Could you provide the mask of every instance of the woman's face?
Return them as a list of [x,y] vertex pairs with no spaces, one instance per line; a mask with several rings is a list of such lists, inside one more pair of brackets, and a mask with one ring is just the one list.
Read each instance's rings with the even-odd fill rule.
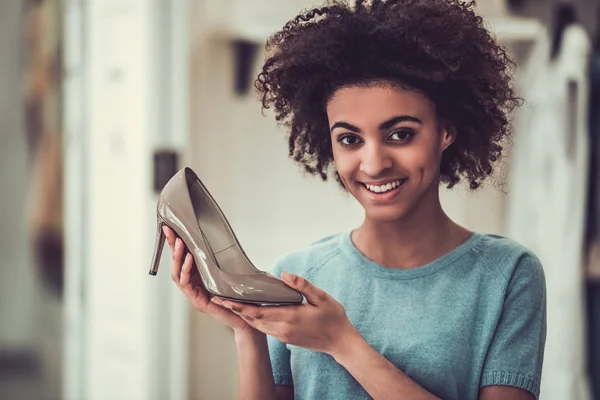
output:
[[375,86],[355,86],[341,89],[334,93],[327,105],[327,111],[335,166],[347,190],[360,202],[369,218],[381,221],[396,221],[404,217],[423,199],[437,199],[441,154],[455,139],[439,124],[434,104],[422,94],[395,86],[384,84]]

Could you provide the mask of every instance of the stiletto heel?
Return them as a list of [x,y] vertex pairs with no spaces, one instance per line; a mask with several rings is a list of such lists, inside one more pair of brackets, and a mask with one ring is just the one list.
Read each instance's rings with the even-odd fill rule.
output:
[[157,273],[159,267],[161,255],[163,250],[166,237],[164,233],[162,227],[166,224],[157,216],[157,228],[153,259],[152,260],[152,265],[149,274],[155,276]]
[[156,275],[165,238],[161,225],[168,225],[184,243],[193,258],[204,288],[211,295],[258,305],[282,305],[301,304],[303,300],[302,294],[286,285],[283,281],[255,267],[246,255],[222,211],[205,186],[191,169],[186,167],[173,176],[162,190],[157,203],[157,234],[153,260],[150,275]]

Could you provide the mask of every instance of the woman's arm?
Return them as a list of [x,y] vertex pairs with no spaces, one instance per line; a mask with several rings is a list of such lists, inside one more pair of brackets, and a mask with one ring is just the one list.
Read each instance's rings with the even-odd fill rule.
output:
[[[368,344],[357,332],[340,342],[340,346],[333,351],[330,355],[351,374],[374,399],[439,399],[411,379]],[[535,395],[523,389],[514,387],[496,385],[482,388],[479,395],[479,400],[535,400]]]
[[277,399],[280,400],[294,400],[294,387],[291,385],[277,385],[276,387],[276,391],[278,396]]
[[483,387],[480,391],[479,396],[479,400],[536,400],[536,397],[532,393],[520,388],[507,386],[501,386],[498,385],[494,386],[489,386]]
[[238,374],[238,399],[250,400],[255,399],[260,400],[279,399],[273,377],[271,364],[268,349],[266,335],[250,328],[235,334],[235,340],[237,348]]
[[401,399],[422,400],[439,399],[410,378],[383,356],[370,346],[358,332],[345,335],[344,340],[340,340],[339,345],[330,352],[331,356],[351,374],[368,393],[373,399]]
[[[261,307],[227,301],[216,300],[219,304],[241,316],[249,325],[286,343],[329,354],[351,374],[368,393],[374,399],[438,399],[407,376],[368,344],[348,319],[342,306],[325,292],[317,288],[301,277],[283,273],[283,278],[288,285],[301,292],[308,301],[299,306]],[[253,372],[256,377],[269,375],[271,385],[273,385],[267,351],[264,355],[266,368],[259,373]],[[250,359],[254,358],[247,354],[245,362],[248,368],[253,368]],[[248,376],[242,384],[247,385],[253,380]],[[260,345],[266,347],[264,336]],[[239,351],[240,357],[244,357],[243,353]],[[248,393],[253,393],[250,386]]]

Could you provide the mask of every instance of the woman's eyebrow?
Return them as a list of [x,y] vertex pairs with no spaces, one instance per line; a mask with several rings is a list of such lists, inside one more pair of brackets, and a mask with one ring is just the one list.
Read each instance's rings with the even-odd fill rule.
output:
[[351,131],[358,133],[362,132],[361,131],[359,128],[352,125],[348,123],[340,121],[341,122],[336,122],[331,128],[330,130],[332,131],[337,128],[344,128]]
[[385,130],[390,128],[400,122],[408,121],[417,123],[422,125],[422,121],[419,119],[413,116],[407,115],[399,115],[401,116],[396,116],[382,123],[378,126],[379,130]]
[[[386,121],[385,121],[378,126],[378,130],[385,130],[390,128],[400,122],[408,121],[417,123],[422,124],[421,120],[413,116],[405,115],[398,115],[400,116],[395,116]],[[344,128],[353,132],[359,133],[361,132],[360,128],[346,122],[340,121],[334,124],[331,128],[331,132],[332,131],[337,128]]]

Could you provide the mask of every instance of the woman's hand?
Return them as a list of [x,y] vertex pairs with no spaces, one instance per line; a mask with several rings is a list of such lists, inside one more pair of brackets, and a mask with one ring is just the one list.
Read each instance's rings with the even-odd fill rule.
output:
[[312,285],[305,278],[284,272],[282,276],[285,283],[302,293],[307,301],[301,305],[293,306],[261,307],[213,297],[212,301],[232,311],[244,319],[249,325],[257,330],[274,337],[285,343],[329,354],[335,356],[336,352],[342,349],[348,339],[360,335],[349,320],[342,305],[322,290]]
[[203,287],[199,273],[194,263],[192,254],[186,251],[185,246],[182,240],[176,236],[172,229],[164,225],[163,229],[172,252],[173,260],[171,275],[172,279],[180,290],[184,293],[194,308],[201,312],[212,316],[219,322],[232,328],[236,334],[254,330],[244,320],[234,313],[219,306],[210,301],[210,295]]

